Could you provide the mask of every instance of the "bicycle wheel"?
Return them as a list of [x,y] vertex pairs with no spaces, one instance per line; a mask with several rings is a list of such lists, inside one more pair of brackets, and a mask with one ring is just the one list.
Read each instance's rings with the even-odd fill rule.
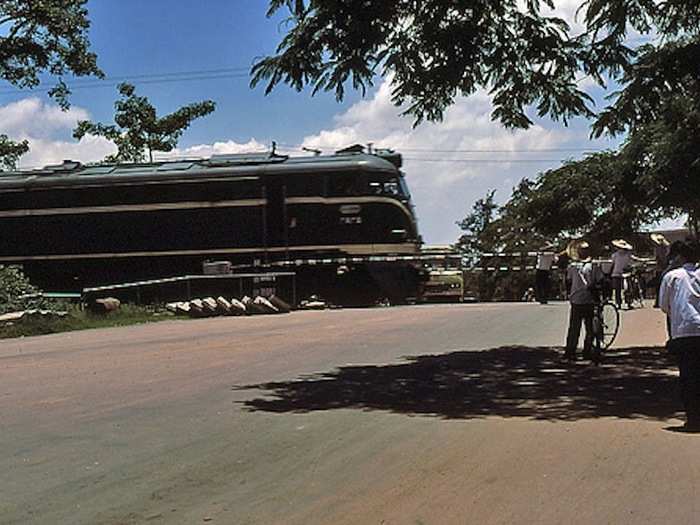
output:
[[620,318],[618,308],[613,303],[607,302],[601,306],[602,331],[601,342],[602,349],[606,349],[612,345],[619,329]]

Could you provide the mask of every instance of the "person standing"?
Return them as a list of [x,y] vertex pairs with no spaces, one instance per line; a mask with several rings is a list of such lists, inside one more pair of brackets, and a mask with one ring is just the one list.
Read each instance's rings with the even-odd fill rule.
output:
[[678,361],[681,396],[686,416],[685,430],[691,432],[700,432],[700,270],[697,266],[697,244],[688,242],[684,242],[677,246],[678,261],[682,263],[682,267],[671,270],[664,275],[660,288],[659,301],[660,308],[669,317],[670,331],[669,351],[676,356]]
[[612,278],[611,276],[613,265],[609,246],[603,246],[603,251],[598,262],[602,276],[601,288],[602,298],[606,301],[611,301],[613,291],[612,284]]
[[560,277],[558,286],[560,287],[559,296],[564,300],[568,300],[567,272],[571,259],[567,249],[557,253],[556,264]]
[[583,241],[577,244],[577,258],[578,262],[570,265],[567,271],[567,280],[569,284],[569,292],[570,312],[566,343],[565,356],[568,360],[575,360],[582,322],[585,325],[585,334],[583,352],[584,360],[592,357],[594,307],[596,302],[596,293],[602,279],[602,275],[598,266],[593,265],[590,256],[590,247],[587,242]]
[[536,299],[542,304],[547,304],[550,290],[550,278],[551,270],[555,260],[555,256],[554,252],[548,250],[552,248],[548,246],[539,251],[537,255],[536,267],[535,290]]
[[654,279],[656,290],[656,294],[654,306],[655,308],[659,308],[659,294],[662,277],[665,270],[668,264],[670,243],[662,233],[651,233],[650,237],[654,245],[655,273]]
[[615,302],[618,308],[622,308],[622,300],[623,274],[629,267],[633,258],[632,252],[633,248],[628,242],[622,239],[612,240],[612,245],[617,249],[612,255],[612,266],[611,279],[615,297]]

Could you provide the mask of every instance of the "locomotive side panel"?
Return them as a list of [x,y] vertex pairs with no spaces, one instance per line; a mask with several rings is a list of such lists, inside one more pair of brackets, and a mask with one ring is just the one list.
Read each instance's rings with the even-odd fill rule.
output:
[[82,256],[99,257],[110,257],[131,254],[159,256],[189,251],[205,253],[210,250],[221,250],[229,248],[257,248],[261,246],[263,227],[262,204],[241,204],[236,206],[183,209],[163,209],[155,211],[130,211],[118,213],[93,213],[46,215],[0,218],[0,261],[65,257],[73,260]]

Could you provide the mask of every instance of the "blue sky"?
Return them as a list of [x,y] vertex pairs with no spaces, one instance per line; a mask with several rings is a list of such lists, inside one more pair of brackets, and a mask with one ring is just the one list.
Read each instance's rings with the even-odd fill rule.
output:
[[[91,42],[101,68],[114,82],[98,82],[98,87],[74,88],[71,111],[63,113],[40,91],[18,93],[10,87],[0,85],[0,133],[30,140],[31,152],[22,159],[22,167],[48,164],[70,158],[86,162],[100,160],[114,148],[101,138],[89,137],[78,143],[70,136],[77,120],[86,118],[112,123],[116,81],[129,76],[140,94],[148,96],[161,115],[198,100],[211,99],[218,103],[216,112],[193,123],[183,136],[175,155],[197,156],[264,148],[274,140],[298,155],[300,145],[318,147],[327,152],[358,142],[394,148],[405,154],[405,169],[417,208],[420,227],[427,243],[452,243],[460,233],[455,224],[488,189],[497,188],[497,198],[503,203],[521,177],[533,177],[541,170],[557,167],[563,158],[580,158],[585,148],[596,150],[614,145],[616,141],[589,141],[588,123],[579,119],[566,128],[560,123],[540,119],[529,131],[511,132],[490,121],[491,101],[483,91],[465,99],[459,99],[441,124],[428,123],[413,129],[411,119],[399,117],[401,110],[391,105],[388,84],[380,77],[364,98],[349,88],[346,99],[339,104],[332,94],[322,93],[312,97],[307,89],[300,93],[281,85],[267,97],[262,86],[250,90],[248,74],[251,64],[258,58],[273,53],[284,33],[283,12],[271,20],[266,17],[267,0],[209,0],[202,2],[179,0],[91,0],[88,5],[91,22]],[[155,75],[228,69],[227,78],[152,83]],[[560,0],[561,13],[570,18],[579,0]],[[71,84],[96,83],[89,79],[68,80]],[[591,93],[600,99],[604,93],[590,85]],[[148,81],[136,77],[145,75]]]
[[[213,99],[218,105],[216,113],[196,123],[183,139],[182,145],[195,144],[219,138],[247,141],[251,137],[296,143],[301,136],[314,132],[319,125],[341,109],[332,96],[319,96],[311,104],[307,97],[285,87],[264,98],[262,87],[251,91],[247,74],[255,58],[273,53],[281,36],[280,25],[284,18],[266,19],[267,2],[260,0],[209,0],[205,2],[162,0],[123,0],[115,1],[93,0],[89,5],[92,24],[91,39],[101,66],[108,76],[211,70],[223,68],[241,68],[236,78],[141,85],[138,91],[151,98],[161,111],[168,112],[186,103],[202,99]],[[105,88],[82,93],[76,92],[75,103],[90,108],[98,119],[110,119],[114,90]]]

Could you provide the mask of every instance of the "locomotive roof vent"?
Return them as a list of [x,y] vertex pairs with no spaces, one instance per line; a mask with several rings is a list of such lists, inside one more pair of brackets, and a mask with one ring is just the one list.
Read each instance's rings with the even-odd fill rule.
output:
[[75,171],[81,168],[83,166],[79,161],[65,160],[61,163],[63,164],[45,166],[42,171],[50,175],[59,172],[68,172]]
[[348,147],[335,151],[335,155],[339,155],[360,154],[368,152],[372,155],[379,157],[391,163],[398,168],[402,168],[402,158],[401,154],[397,153],[393,150],[389,149],[378,149],[372,150],[371,143],[365,150],[365,146],[359,144],[355,144]]
[[398,168],[402,168],[402,154],[398,153],[391,149],[378,149],[374,151],[374,154],[384,159],[393,164]]
[[363,145],[359,144],[355,144],[350,146],[336,151],[335,153],[338,155],[349,154],[360,153],[364,153],[365,149]]
[[277,163],[287,160],[288,156],[284,155],[278,155],[271,152],[264,152],[260,153],[225,154],[214,155],[208,160],[203,163],[210,166],[250,165],[255,164]]

